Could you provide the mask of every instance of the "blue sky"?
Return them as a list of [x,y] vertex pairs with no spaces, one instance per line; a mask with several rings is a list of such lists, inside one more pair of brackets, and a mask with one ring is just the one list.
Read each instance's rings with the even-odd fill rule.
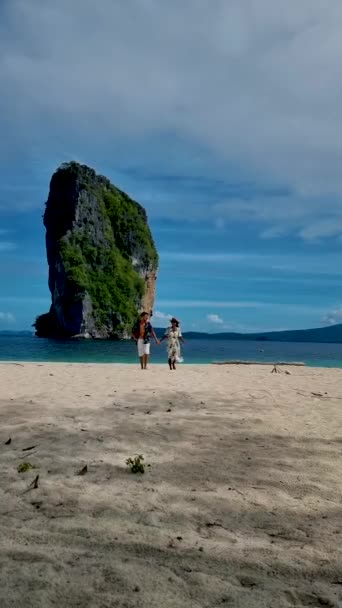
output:
[[341,0],[330,0],[328,12],[323,0],[238,0],[101,0],[97,6],[89,0],[0,0],[0,329],[29,329],[36,315],[49,309],[49,299],[42,216],[51,175],[60,163],[72,159],[89,164],[146,207],[160,256],[154,323],[162,326],[170,314],[180,317],[184,329],[253,331],[310,327],[342,321],[342,131],[342,94],[340,72],[342,9]]

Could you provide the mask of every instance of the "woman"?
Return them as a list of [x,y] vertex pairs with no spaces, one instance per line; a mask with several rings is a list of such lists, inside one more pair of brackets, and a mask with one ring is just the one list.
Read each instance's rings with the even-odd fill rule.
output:
[[180,342],[185,343],[181,333],[178,320],[172,317],[171,321],[171,325],[166,331],[161,341],[167,340],[167,346],[168,362],[170,370],[176,370],[176,362],[180,357]]

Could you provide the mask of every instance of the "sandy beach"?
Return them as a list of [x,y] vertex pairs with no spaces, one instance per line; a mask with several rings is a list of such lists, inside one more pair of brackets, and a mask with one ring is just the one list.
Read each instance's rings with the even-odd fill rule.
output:
[[[63,364],[0,364],[0,608],[187,608],[232,607],[237,608],[342,607],[342,370],[289,367],[290,374],[271,374],[271,366],[180,366],[175,373],[157,364],[145,372],[134,366]],[[143,453],[146,467],[145,475],[133,475],[125,463],[126,459]],[[29,462],[35,468],[19,474],[18,465]],[[77,474],[88,466],[84,475]]]

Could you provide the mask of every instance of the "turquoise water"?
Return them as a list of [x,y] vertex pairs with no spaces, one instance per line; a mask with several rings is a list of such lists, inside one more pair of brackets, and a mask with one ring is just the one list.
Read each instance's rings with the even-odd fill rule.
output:
[[[310,366],[329,367],[337,367],[342,368],[342,344],[287,343],[279,342],[262,342],[210,340],[188,340],[182,349],[185,364],[201,364],[227,360],[250,360],[263,362],[288,361],[301,361]],[[83,341],[41,339],[29,336],[0,336],[0,361],[74,362],[97,363],[136,363],[137,359],[135,343],[128,341],[119,342],[82,340]],[[166,362],[165,345],[157,346],[151,345],[151,362],[160,363]]]

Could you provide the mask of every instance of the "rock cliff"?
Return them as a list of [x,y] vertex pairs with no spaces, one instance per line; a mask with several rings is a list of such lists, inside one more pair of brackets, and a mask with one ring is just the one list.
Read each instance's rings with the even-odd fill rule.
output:
[[153,308],[158,260],[157,252],[148,226],[146,212],[141,206],[111,184],[109,180],[88,167],[71,162],[61,165],[52,177],[44,217],[47,257],[49,268],[49,286],[52,302],[49,312],[38,317],[35,323],[36,335],[46,337],[64,337],[77,336],[120,339],[126,337],[138,312],[145,309],[149,312]]

